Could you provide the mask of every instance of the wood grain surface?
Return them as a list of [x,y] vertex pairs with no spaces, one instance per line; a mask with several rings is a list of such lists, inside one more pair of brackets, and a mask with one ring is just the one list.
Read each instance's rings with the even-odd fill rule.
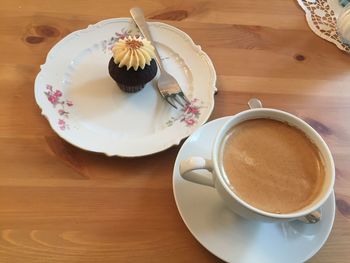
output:
[[306,23],[303,12],[294,0],[275,0],[253,1],[242,0],[202,1],[163,0],[123,1],[92,1],[2,0],[0,7],[0,242],[0,262],[221,262],[194,239],[179,216],[172,193],[172,168],[180,146],[148,157],[132,159],[112,158],[84,151],[74,147],[59,138],[50,128],[48,123],[41,115],[33,94],[34,79],[52,46],[69,33],[108,18],[129,16],[129,9],[134,6],[142,6],[148,18],[168,23],[188,33],[212,59],[218,75],[216,103],[211,119],[234,114],[247,108],[247,100],[253,96],[260,98],[265,106],[286,110],[303,118],[319,132],[328,144],[334,156],[337,174],[335,187],[337,209],[334,227],[326,244],[309,262],[316,263],[336,262],[348,263],[350,256],[350,73],[350,57],[310,31]]

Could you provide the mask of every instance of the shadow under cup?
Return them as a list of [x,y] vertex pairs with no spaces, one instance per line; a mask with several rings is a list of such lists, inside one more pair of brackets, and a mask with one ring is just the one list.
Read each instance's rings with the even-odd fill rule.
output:
[[[333,191],[335,176],[335,171],[333,159],[330,150],[320,135],[309,125],[298,117],[283,111],[265,108],[259,108],[257,109],[252,109],[241,112],[231,118],[220,130],[215,140],[212,156],[213,167],[216,175],[216,181],[215,186],[228,207],[235,212],[248,219],[260,220],[269,222],[291,220],[307,215],[321,207]],[[264,211],[249,204],[239,197],[234,191],[234,185],[231,185],[224,170],[222,156],[223,156],[224,140],[228,132],[235,126],[245,121],[254,119],[270,119],[280,121],[288,124],[302,131],[307,137],[317,148],[324,166],[324,180],[318,195],[308,205],[297,211],[289,213],[280,214]]]

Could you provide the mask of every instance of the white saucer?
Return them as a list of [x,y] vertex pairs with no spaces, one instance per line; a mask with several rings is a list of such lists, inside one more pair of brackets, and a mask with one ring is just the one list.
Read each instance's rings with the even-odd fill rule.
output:
[[244,263],[298,263],[306,261],[311,257],[323,246],[331,231],[335,214],[335,203],[334,192],[322,207],[322,220],[315,225],[305,224],[296,221],[287,223],[260,223],[243,219],[228,210],[220,199],[215,189],[195,184],[182,179],[179,173],[179,162],[191,156],[202,156],[210,159],[212,143],[217,132],[229,117],[225,117],[207,123],[191,135],[183,145],[178,154],[173,171],[173,190],[177,206],[181,216],[186,225],[195,238],[207,249],[216,256],[227,262]]

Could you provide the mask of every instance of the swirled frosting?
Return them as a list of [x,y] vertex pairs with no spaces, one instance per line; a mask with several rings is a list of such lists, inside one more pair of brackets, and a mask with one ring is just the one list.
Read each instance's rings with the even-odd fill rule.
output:
[[126,66],[128,71],[132,67],[136,71],[139,67],[144,70],[145,64],[150,65],[151,60],[155,57],[154,48],[151,43],[151,42],[144,38],[140,37],[133,37],[129,36],[120,40],[116,43],[112,49],[114,61],[120,68]]

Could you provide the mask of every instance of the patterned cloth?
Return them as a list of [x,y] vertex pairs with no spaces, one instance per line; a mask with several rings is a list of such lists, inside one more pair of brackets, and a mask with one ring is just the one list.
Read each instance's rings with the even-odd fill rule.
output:
[[343,10],[343,8],[337,0],[297,0],[299,4],[305,12],[307,21],[309,25],[313,32],[322,38],[335,44],[340,49],[349,53],[350,53],[350,45],[343,42],[339,33],[337,29],[337,21],[338,17]]

